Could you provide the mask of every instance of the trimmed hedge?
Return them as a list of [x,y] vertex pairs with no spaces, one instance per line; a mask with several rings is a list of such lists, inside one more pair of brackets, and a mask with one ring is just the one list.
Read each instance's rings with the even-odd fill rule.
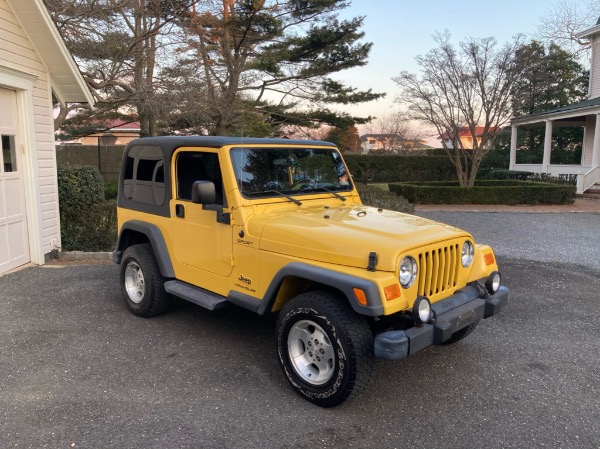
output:
[[479,170],[477,175],[477,179],[488,180],[514,180],[527,181],[532,172],[525,171],[507,170]]
[[[401,155],[369,155],[345,154],[344,157],[351,173],[356,181],[377,183],[388,182],[423,181],[446,181],[456,180],[456,171],[449,158],[444,150],[425,150]],[[495,150],[485,155],[480,167],[480,172],[487,172],[498,169],[508,168],[508,161],[509,153]]]
[[505,204],[509,205],[524,204],[568,204],[574,201],[576,187],[572,186],[524,181],[503,181],[476,181],[475,186],[471,188],[460,187],[457,182],[399,183],[388,184],[390,191],[405,198],[411,203],[420,204]]
[[371,182],[375,183],[405,181],[432,181],[456,179],[455,169],[446,155],[439,152],[432,152],[431,155],[365,155],[345,154],[344,158],[353,177],[358,182]]
[[414,205],[410,204],[406,199],[391,192],[380,189],[382,188],[357,183],[356,187],[364,204],[368,206],[396,211],[410,214],[414,214]]
[[535,173],[526,171],[506,170],[480,170],[478,174],[478,179],[499,180],[514,180],[529,181],[547,183],[553,183],[576,186],[577,180],[577,175],[571,174],[563,174],[556,176],[552,176],[546,173]]
[[105,189],[103,180],[97,168],[89,166],[69,166],[58,168],[58,183],[61,229],[62,250],[99,251],[107,251],[113,249],[116,241],[117,226],[116,213],[116,201],[105,201]]

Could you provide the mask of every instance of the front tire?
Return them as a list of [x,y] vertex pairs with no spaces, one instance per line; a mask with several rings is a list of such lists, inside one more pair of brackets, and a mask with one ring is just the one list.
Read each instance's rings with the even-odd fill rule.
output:
[[286,377],[297,393],[309,401],[322,407],[333,407],[342,403],[353,393],[366,388],[371,378],[373,359],[373,336],[366,320],[352,311],[345,299],[320,291],[310,291],[302,294],[289,301],[281,311],[277,321],[277,347],[280,364]]
[[169,299],[164,287],[164,279],[160,273],[152,248],[150,244],[137,244],[129,247],[124,251],[120,269],[120,280],[123,294],[127,305],[131,312],[142,317],[152,317],[162,314],[167,308],[169,304]]

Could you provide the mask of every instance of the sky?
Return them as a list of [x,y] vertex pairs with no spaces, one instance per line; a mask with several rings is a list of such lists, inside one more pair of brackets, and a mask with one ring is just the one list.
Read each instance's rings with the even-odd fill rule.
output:
[[436,46],[432,36],[435,32],[448,30],[451,34],[451,41],[456,44],[468,37],[478,38],[494,36],[500,46],[509,41],[517,34],[523,34],[527,37],[535,36],[540,20],[558,0],[506,0],[498,1],[482,0],[478,1],[466,0],[351,0],[351,6],[341,14],[341,18],[365,16],[363,29],[365,33],[364,41],[373,43],[368,64],[363,67],[340,72],[336,78],[362,90],[371,88],[375,92],[385,92],[387,98],[354,106],[348,106],[337,109],[358,116],[376,116],[390,112],[395,108],[394,101],[398,89],[391,79],[402,71],[418,73],[414,57],[425,54]]

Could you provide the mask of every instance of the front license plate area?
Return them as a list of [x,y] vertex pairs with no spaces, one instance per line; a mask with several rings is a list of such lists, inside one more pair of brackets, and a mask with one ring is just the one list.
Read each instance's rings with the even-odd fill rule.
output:
[[464,328],[478,320],[479,318],[478,319],[477,309],[473,309],[465,313],[458,317],[457,322],[457,327],[460,329]]

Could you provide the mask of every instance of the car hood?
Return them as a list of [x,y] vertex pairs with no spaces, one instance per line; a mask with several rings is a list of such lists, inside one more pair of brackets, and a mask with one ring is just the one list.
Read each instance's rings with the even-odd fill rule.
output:
[[370,252],[376,252],[378,257],[377,270],[394,271],[400,254],[423,246],[461,237],[470,237],[469,233],[450,226],[412,215],[364,206],[355,206],[335,208],[321,207],[304,207],[296,209],[276,210],[252,216],[249,220],[248,225],[255,235],[260,235],[260,249],[267,251],[309,260],[361,268],[367,268]]

